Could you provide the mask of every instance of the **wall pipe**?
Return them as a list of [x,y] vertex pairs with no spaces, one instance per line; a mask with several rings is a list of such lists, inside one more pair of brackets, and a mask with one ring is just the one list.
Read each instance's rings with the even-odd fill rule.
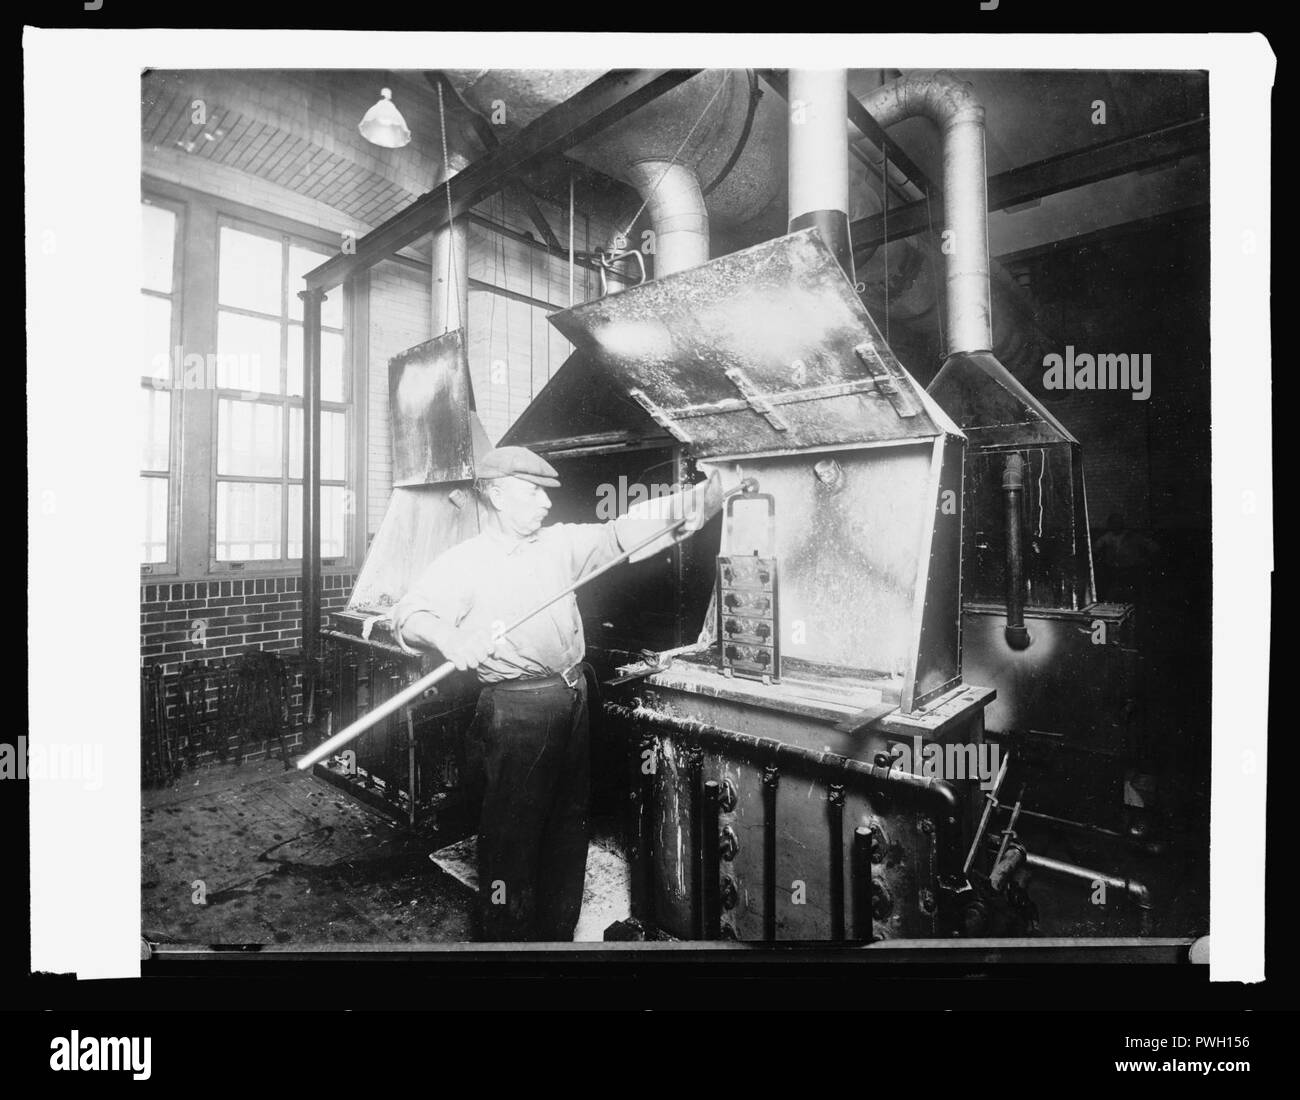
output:
[[1023,546],[1021,521],[1023,498],[1023,458],[1017,451],[1008,456],[1004,469],[1002,487],[1005,498],[1006,584],[1007,624],[1005,628],[1005,640],[1013,649],[1024,650],[1030,643],[1030,636],[1024,624],[1024,603]]
[[844,901],[845,882],[844,867],[844,840],[843,831],[844,821],[845,787],[837,783],[828,787],[830,881],[831,941],[842,942],[845,938]]
[[763,912],[764,940],[770,942],[776,941],[776,892],[777,820],[777,799],[780,781],[780,769],[774,763],[764,766],[762,778],[764,814],[763,825],[763,893],[764,897]]
[[721,940],[720,855],[720,785],[711,779],[703,784],[704,813],[701,824],[703,841],[702,846],[702,862],[703,884],[701,895],[702,925],[702,938],[709,940]]

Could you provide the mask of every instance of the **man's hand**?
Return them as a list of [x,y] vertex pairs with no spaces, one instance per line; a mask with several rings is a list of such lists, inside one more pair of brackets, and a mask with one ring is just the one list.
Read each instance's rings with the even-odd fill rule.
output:
[[436,649],[448,660],[453,662],[459,671],[478,667],[495,649],[495,637],[487,630],[468,630],[449,625],[429,612],[416,611],[408,617],[400,633],[406,643],[426,649]]
[[442,632],[436,645],[447,660],[453,662],[458,670],[475,669],[495,651],[496,640],[488,630],[469,630],[453,627]]

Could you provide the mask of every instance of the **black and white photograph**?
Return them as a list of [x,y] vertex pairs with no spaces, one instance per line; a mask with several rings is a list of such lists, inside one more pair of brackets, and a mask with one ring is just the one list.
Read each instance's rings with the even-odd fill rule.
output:
[[[24,746],[29,776],[129,789],[140,960],[151,967],[232,950],[307,959],[322,953],[586,952],[647,959],[691,945],[762,958],[793,948],[920,964],[939,950],[996,970],[1000,962],[1207,963],[1226,900],[1259,913],[1258,902],[1212,880],[1211,814],[1249,788],[1241,842],[1212,846],[1261,892],[1269,578],[1221,548],[1228,535],[1271,554],[1267,331],[1245,353],[1212,316],[1232,287],[1212,273],[1212,248],[1230,231],[1238,261],[1268,250],[1267,107],[1261,125],[1264,202],[1244,225],[1253,198],[1211,190],[1223,133],[1248,121],[1216,114],[1219,72],[1183,53],[961,48],[844,49],[716,49],[716,64],[646,66],[656,51],[518,51],[411,49],[256,51],[212,64],[161,47],[136,67],[135,146],[117,151],[139,194],[116,187],[99,212],[138,246],[111,274],[121,409],[111,433],[132,467],[108,493],[114,562],[134,562],[115,668],[136,667],[118,741],[72,745],[75,686],[63,679],[63,744]],[[1258,429],[1256,481],[1223,474],[1223,392]],[[1247,648],[1264,664],[1225,699],[1218,679]],[[61,513],[32,466],[32,515]],[[1218,645],[1226,613],[1257,615],[1237,635]],[[1256,967],[1262,926],[1233,943]],[[94,465],[95,436],[62,440]]]

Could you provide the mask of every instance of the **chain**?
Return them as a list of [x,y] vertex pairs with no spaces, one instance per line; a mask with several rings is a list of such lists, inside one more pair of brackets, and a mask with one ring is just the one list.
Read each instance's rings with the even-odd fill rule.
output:
[[444,98],[442,82],[440,79],[437,85],[439,108],[439,115],[445,191],[447,206],[448,220],[447,224],[450,277],[447,281],[447,296],[444,317],[449,319],[453,287],[455,291],[458,313],[458,327],[465,328],[467,318],[459,317],[459,284],[456,260],[456,244],[450,183],[451,174],[445,124]]
[[695,121],[640,205],[619,238],[628,240],[636,222],[651,200],[670,169],[677,162],[678,158],[730,79],[731,73],[728,71],[723,73],[723,79]]

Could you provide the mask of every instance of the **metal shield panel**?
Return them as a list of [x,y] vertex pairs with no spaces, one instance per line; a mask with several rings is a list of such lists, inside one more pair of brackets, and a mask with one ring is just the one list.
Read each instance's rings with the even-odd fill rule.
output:
[[393,466],[393,486],[400,487],[466,480],[474,477],[474,443],[471,425],[471,392],[466,350],[461,330],[453,330],[409,349],[390,360],[389,373]]
[[552,322],[670,433],[700,457],[785,453],[809,448],[933,438],[939,432],[917,385],[894,356],[816,230],[804,230],[551,316]]

